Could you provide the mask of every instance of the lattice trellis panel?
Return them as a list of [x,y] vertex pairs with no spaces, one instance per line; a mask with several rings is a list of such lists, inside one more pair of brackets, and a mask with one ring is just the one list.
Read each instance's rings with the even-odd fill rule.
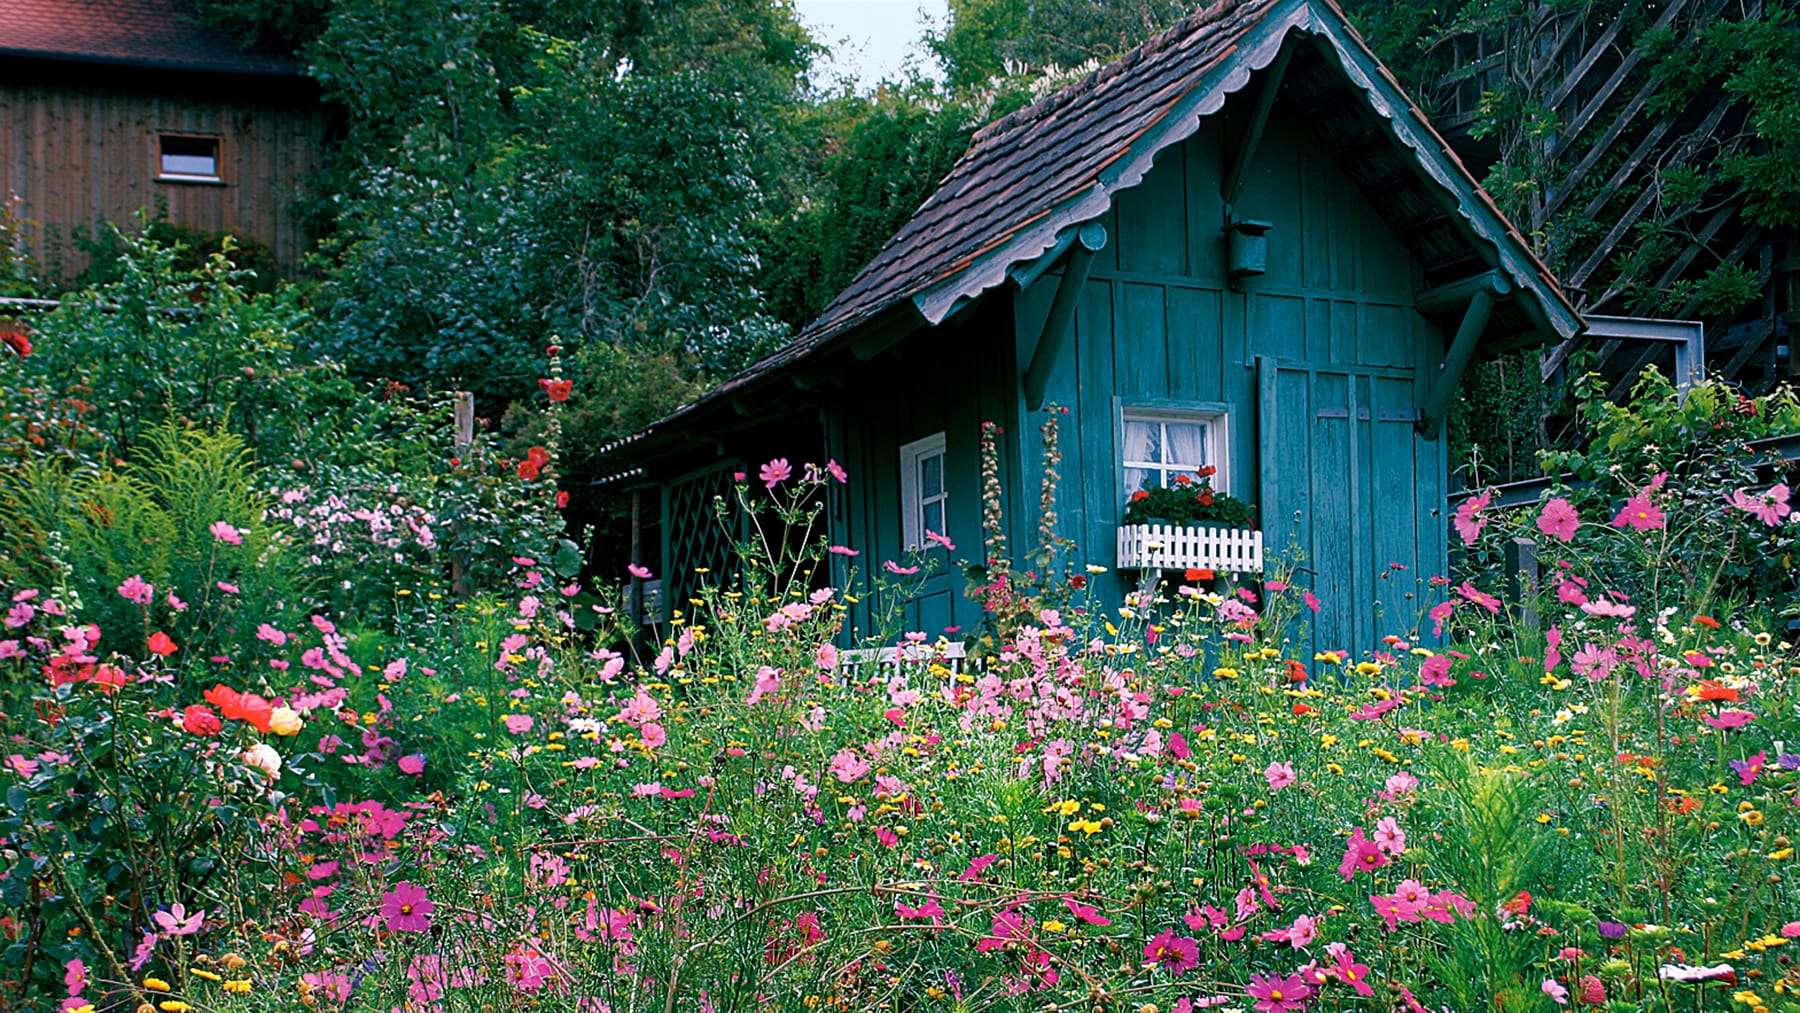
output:
[[[664,517],[669,543],[665,579],[668,590],[664,600],[670,608],[689,610],[689,600],[703,584],[728,585],[734,580],[733,547],[741,523],[733,489],[733,465],[728,464],[670,485]],[[721,498],[727,505],[723,523],[716,510],[715,501]]]

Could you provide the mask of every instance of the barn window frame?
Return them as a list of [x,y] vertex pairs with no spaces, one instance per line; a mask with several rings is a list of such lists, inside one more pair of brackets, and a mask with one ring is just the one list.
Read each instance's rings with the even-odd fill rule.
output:
[[[1126,400],[1115,400],[1115,415],[1117,481],[1121,504],[1139,487],[1131,484],[1129,476],[1133,470],[1154,472],[1159,478],[1158,484],[1166,484],[1179,474],[1193,474],[1197,468],[1209,465],[1215,468],[1210,486],[1219,494],[1230,494],[1232,486],[1230,423],[1230,406],[1224,403],[1142,399]],[[1168,460],[1167,425],[1193,426],[1200,429],[1203,446],[1199,461]],[[1157,456],[1165,459],[1152,461],[1143,455],[1134,456],[1126,444],[1128,427],[1132,423],[1146,423],[1163,427],[1159,434]]]
[[[155,136],[155,144],[152,156],[156,182],[210,185],[224,185],[225,143],[220,135],[175,131],[158,131]],[[186,171],[170,171],[169,160],[172,153],[168,150],[171,144],[193,148],[205,147],[209,149],[212,162],[212,172]],[[174,152],[174,157],[199,158],[205,156],[189,152]]]
[[[899,460],[903,542],[906,549],[927,548],[926,530],[931,530],[940,535],[947,535],[948,520],[947,443],[945,432],[941,431],[900,446],[898,453]],[[935,492],[926,488],[926,465],[934,459],[937,463],[937,482]],[[929,527],[932,507],[936,507],[938,528]]]

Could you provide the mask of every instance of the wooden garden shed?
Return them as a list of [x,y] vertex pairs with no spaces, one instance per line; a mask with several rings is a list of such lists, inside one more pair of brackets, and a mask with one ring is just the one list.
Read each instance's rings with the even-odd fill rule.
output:
[[[1118,524],[1130,490],[1211,464],[1218,487],[1257,506],[1268,553],[1299,559],[1299,581],[1325,601],[1313,638],[1318,648],[1370,649],[1385,630],[1411,625],[1426,579],[1447,569],[1445,412],[1472,357],[1574,336],[1584,324],[1550,275],[1328,0],[1253,0],[1215,5],[1073,85],[985,128],[931,198],[812,324],[785,348],[608,453],[620,468],[610,483],[638,490],[638,556],[663,581],[657,601],[680,604],[694,588],[693,567],[722,567],[726,545],[706,506],[741,471],[769,458],[841,462],[850,475],[827,504],[832,541],[860,550],[860,579],[941,529],[958,547],[929,549],[947,560],[981,561],[979,439],[984,421],[1001,424],[1004,497],[1014,552],[1034,541],[1042,405],[1065,407],[1058,525],[1081,562],[1108,568],[1091,583],[1098,600],[1116,603],[1134,576],[1118,568]],[[981,618],[952,565],[916,599],[908,626],[931,634],[972,628]]]

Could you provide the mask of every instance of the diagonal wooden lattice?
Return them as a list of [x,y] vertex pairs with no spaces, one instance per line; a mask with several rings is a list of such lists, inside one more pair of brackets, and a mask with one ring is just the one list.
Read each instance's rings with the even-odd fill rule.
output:
[[[671,608],[684,611],[691,608],[690,600],[702,585],[725,586],[734,579],[733,552],[739,521],[733,488],[733,466],[728,465],[687,478],[669,487],[665,519],[670,547],[667,576],[669,591],[666,600]],[[726,505],[726,512],[722,521],[714,502],[721,499]]]

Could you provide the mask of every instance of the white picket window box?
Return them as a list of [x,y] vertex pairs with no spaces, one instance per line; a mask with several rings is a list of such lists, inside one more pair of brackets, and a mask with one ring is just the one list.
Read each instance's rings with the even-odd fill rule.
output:
[[1264,566],[1264,542],[1261,530],[1204,526],[1179,526],[1160,524],[1121,525],[1117,533],[1117,568],[1128,570],[1184,570],[1192,568],[1209,569],[1222,573],[1260,573]]

